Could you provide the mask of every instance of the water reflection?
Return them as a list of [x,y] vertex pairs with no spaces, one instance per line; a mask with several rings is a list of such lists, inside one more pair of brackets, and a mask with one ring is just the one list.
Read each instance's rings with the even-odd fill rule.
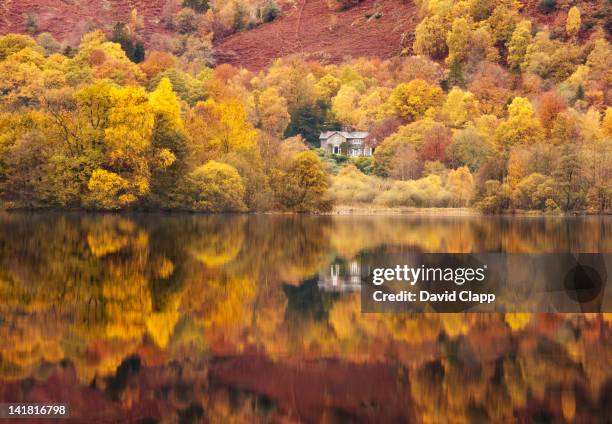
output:
[[359,294],[354,290],[363,255],[385,252],[612,252],[612,219],[596,218],[365,217],[22,214],[0,215],[0,401],[56,400],[70,403],[73,416],[88,421],[112,422],[129,415],[132,421],[165,422],[251,422],[255,421],[332,422],[441,422],[575,420],[579,422],[610,421],[611,372],[610,314],[565,315],[477,314],[361,315]]

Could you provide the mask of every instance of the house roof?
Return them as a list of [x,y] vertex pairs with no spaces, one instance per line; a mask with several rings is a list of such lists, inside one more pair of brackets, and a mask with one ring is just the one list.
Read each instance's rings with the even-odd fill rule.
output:
[[322,140],[330,138],[333,135],[337,133],[347,139],[364,139],[370,134],[367,132],[361,132],[357,131],[353,132],[343,131],[326,131],[320,134],[320,139]]

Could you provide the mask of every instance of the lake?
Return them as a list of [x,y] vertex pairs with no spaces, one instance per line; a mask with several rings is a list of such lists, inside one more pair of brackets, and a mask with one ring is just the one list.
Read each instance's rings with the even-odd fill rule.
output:
[[358,280],[346,273],[365,258],[406,253],[491,253],[612,252],[612,217],[504,217],[400,215],[384,216],[205,215],[157,214],[78,214],[49,212],[0,214],[0,402],[55,402],[68,404],[73,422],[239,422],[476,422],[610,422],[612,415],[612,314],[539,314],[509,313],[439,314],[431,312],[400,314],[362,314]]

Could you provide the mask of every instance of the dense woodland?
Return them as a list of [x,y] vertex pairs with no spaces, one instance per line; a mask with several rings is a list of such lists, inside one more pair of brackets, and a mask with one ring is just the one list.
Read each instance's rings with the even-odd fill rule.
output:
[[[569,7],[564,27],[549,28],[534,24],[521,13],[521,2],[477,0],[453,1],[419,0],[420,18],[413,44],[392,60],[358,58],[331,65],[297,57],[280,59],[267,69],[256,73],[226,65],[213,66],[211,41],[223,10],[210,9],[207,2],[189,1],[167,20],[177,36],[158,40],[147,50],[139,40],[142,24],[135,9],[130,22],[118,23],[110,34],[97,30],[87,33],[77,47],[64,46],[47,33],[32,36],[12,34],[0,37],[0,208],[173,209],[213,212],[234,211],[330,211],[334,205],[374,204],[383,207],[475,207],[490,213],[512,210],[536,210],[554,213],[573,211],[600,213],[612,210],[612,110],[610,103],[612,52],[603,27],[582,22],[580,4]],[[319,132],[343,127],[371,131],[367,143],[376,149],[372,159],[328,154],[317,148]],[[281,11],[271,1],[226,12],[228,31],[247,30],[248,25],[236,17],[252,16],[253,26],[275,18]],[[350,7],[351,3],[330,5],[336,8]]]

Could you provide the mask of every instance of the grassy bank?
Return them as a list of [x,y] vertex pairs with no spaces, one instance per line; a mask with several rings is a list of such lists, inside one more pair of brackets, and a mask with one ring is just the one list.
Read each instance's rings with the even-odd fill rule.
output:
[[426,207],[422,208],[414,207],[387,207],[380,204],[365,204],[345,205],[336,205],[330,213],[336,215],[348,215],[352,214],[359,215],[381,215],[398,214],[448,216],[477,216],[482,214],[478,210],[467,208],[440,208]]

